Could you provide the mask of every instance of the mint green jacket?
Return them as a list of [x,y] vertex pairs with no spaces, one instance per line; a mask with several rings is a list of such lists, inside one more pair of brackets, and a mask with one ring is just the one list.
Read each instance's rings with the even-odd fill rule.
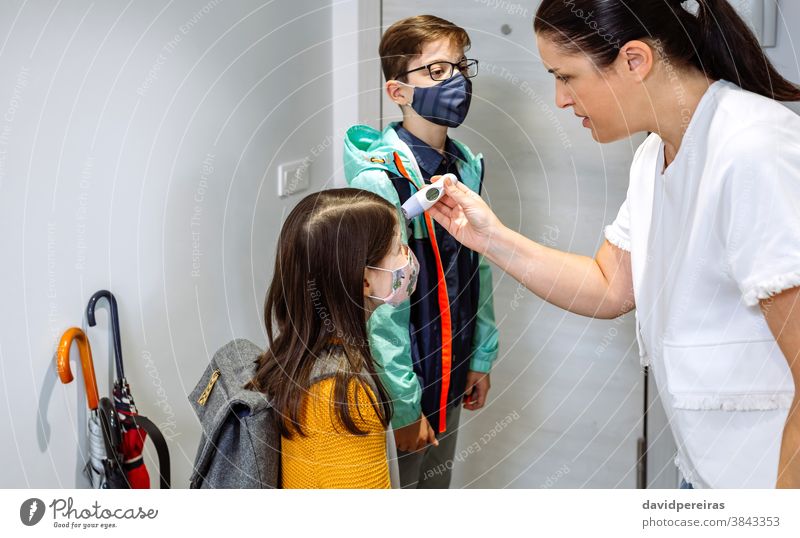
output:
[[[417,420],[421,413],[421,388],[413,368],[409,328],[410,322],[410,301],[406,301],[399,306],[380,305],[369,318],[368,327],[371,351],[377,363],[379,375],[393,402],[394,409],[392,425],[396,430]],[[400,175],[394,163],[394,153],[398,154],[405,169],[417,185],[425,184],[411,149],[396,134],[393,123],[382,132],[365,125],[354,126],[347,131],[344,152],[345,175],[349,185],[376,193],[396,206],[400,222],[404,221],[400,208],[400,199],[389,177]],[[482,256],[479,263],[479,303],[469,369],[478,372],[489,372],[498,352],[498,338],[493,305],[491,268]],[[462,183],[477,192],[481,181],[483,163],[481,154],[475,155],[464,144],[453,140],[464,156],[466,161],[457,160],[457,166]],[[417,239],[429,236],[422,216],[411,221],[411,231]],[[403,241],[408,242],[406,227],[401,226]]]

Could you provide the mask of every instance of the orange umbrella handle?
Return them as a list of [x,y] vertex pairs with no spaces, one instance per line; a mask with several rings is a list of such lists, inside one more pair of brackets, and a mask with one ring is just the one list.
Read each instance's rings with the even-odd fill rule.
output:
[[74,378],[71,371],[69,362],[70,356],[70,350],[74,339],[77,340],[86,390],[88,406],[90,410],[96,410],[98,406],[98,391],[90,345],[87,336],[80,328],[74,327],[67,330],[62,336],[57,349],[57,369],[61,382],[68,385]]

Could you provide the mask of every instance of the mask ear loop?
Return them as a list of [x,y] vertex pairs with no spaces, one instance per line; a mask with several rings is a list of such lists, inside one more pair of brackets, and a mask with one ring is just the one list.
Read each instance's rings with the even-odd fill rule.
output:
[[[404,266],[394,269],[387,269],[368,265],[365,267],[375,270],[383,271],[391,273],[391,282],[393,286],[396,279],[395,275],[397,272],[408,268],[412,265],[411,260],[412,260],[411,255],[412,252],[409,246],[404,244],[406,251],[406,263]],[[366,296],[378,300],[385,301],[387,298],[382,298],[370,295]],[[386,296],[389,297],[392,295],[393,291]],[[402,280],[402,277],[399,279]]]
[[[391,283],[393,283],[395,278],[394,273],[400,269],[391,270],[374,266],[367,265],[366,267],[375,270],[383,271],[391,273]],[[373,299],[385,302],[387,298],[391,296],[392,293],[391,290],[388,296],[383,298],[372,295],[367,295],[367,297]]]
[[393,269],[389,269],[368,265],[365,267],[377,270],[385,271],[394,273],[395,272],[406,268],[411,262],[411,249],[405,243],[404,246],[406,250],[406,264],[400,267]]
[[414,98],[414,94],[415,92],[413,90],[417,88],[418,87],[398,80],[396,80],[396,82],[402,85],[412,88],[411,100],[405,105],[400,105],[403,106],[411,106],[413,103]]

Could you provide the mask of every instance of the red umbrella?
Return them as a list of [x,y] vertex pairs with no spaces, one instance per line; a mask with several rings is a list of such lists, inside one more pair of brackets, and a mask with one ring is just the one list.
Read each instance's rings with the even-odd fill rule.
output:
[[128,383],[123,380],[115,383],[113,392],[114,406],[119,416],[122,427],[122,439],[120,450],[124,457],[123,466],[131,488],[136,489],[150,489],[150,478],[148,470],[144,463],[143,452],[147,433],[136,420],[140,417],[133,401]]

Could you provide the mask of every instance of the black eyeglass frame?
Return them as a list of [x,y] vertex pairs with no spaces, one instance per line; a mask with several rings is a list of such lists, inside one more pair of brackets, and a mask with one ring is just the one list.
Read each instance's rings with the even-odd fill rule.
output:
[[[436,82],[447,80],[452,77],[455,69],[458,69],[465,78],[473,78],[478,75],[478,71],[479,61],[476,59],[471,59],[465,58],[456,63],[445,61],[437,61],[405,72],[398,75],[394,78],[404,77],[409,74],[426,68],[431,79]],[[447,76],[439,79],[435,78],[431,70],[431,66],[440,65],[445,64],[451,66]],[[475,74],[467,75],[469,68],[474,65],[475,69]],[[462,64],[464,69],[461,68]]]

